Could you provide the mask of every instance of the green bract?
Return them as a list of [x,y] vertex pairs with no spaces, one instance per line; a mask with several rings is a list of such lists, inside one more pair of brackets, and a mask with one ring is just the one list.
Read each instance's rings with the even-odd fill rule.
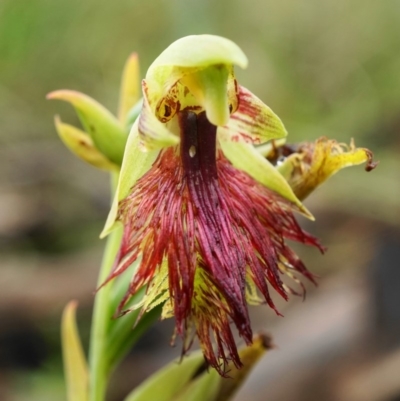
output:
[[121,85],[118,115],[118,119],[100,103],[85,94],[70,90],[60,90],[49,93],[46,99],[54,99],[63,100],[71,104],[75,109],[81,121],[84,131],[62,122],[58,115],[55,119],[55,123],[58,134],[67,147],[80,158],[97,168],[114,171],[118,171],[121,165],[129,130],[132,124],[132,120],[137,118],[137,104],[143,104],[139,100],[140,85],[139,80],[139,69],[138,56],[134,53],[129,58],[125,65]]
[[67,101],[73,105],[78,115],[85,130],[90,136],[98,150],[113,163],[121,165],[122,157],[125,146],[127,135],[121,123],[105,108],[99,103],[90,97],[79,92],[68,90],[61,90],[50,93],[47,97],[49,99],[57,99]]

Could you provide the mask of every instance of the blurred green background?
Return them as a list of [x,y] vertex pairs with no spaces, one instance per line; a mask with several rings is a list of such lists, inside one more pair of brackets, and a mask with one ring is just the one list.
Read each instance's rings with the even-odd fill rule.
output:
[[[54,114],[61,114],[63,121],[79,124],[73,110],[65,103],[45,101],[45,94],[56,89],[75,89],[91,95],[115,113],[122,67],[130,52],[137,51],[140,57],[142,76],[153,59],[174,40],[189,34],[210,33],[230,38],[244,50],[250,61],[249,69],[237,72],[240,82],[259,96],[282,118],[289,132],[290,143],[326,136],[347,142],[353,137],[357,145],[372,149],[381,165],[368,175],[360,167],[342,172],[315,193],[307,203],[317,219],[315,223],[302,222],[328,246],[329,252],[323,257],[305,248],[297,249],[310,268],[321,276],[320,289],[310,288],[308,300],[304,304],[297,298],[282,307],[287,318],[281,320],[265,307],[253,311],[256,327],[271,332],[279,348],[267,355],[246,386],[237,396],[236,401],[295,400],[391,401],[400,400],[400,351],[400,235],[400,161],[400,2],[396,0],[374,2],[337,0],[274,1],[270,0],[117,0],[0,0],[0,399],[4,401],[50,401],[65,400],[60,356],[59,323],[62,308],[69,299],[76,298],[80,301],[79,321],[84,339],[87,344],[93,295],[102,246],[97,237],[108,211],[108,177],[73,157],[57,138],[53,123]],[[110,401],[119,401],[137,383],[179,352],[168,347],[171,321],[157,325],[135,349],[115,376],[110,391]]]

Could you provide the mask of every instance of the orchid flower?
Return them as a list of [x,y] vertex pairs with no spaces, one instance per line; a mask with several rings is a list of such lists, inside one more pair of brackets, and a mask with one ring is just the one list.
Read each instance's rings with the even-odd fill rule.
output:
[[[175,334],[183,339],[183,352],[187,351],[197,334],[206,360],[221,373],[230,359],[239,368],[241,364],[235,343],[231,322],[248,345],[253,337],[249,317],[248,304],[266,303],[278,313],[270,294],[272,288],[285,299],[294,291],[283,282],[282,276],[287,275],[299,283],[296,272],[314,282],[313,276],[287,244],[289,239],[323,249],[316,239],[302,230],[294,218],[293,212],[298,211],[311,217],[282,175],[254,146],[272,140],[284,138],[287,134],[281,120],[260,99],[236,82],[232,66],[247,67],[247,58],[238,46],[224,38],[208,35],[185,37],[173,43],[151,65],[142,83],[143,105],[140,114],[132,128],[126,146],[117,190],[103,235],[107,234],[119,222],[123,224],[124,232],[118,256],[110,275],[103,285],[123,272],[137,260],[138,265],[126,294],[119,306],[120,315],[141,307],[142,314],[163,303],[162,318],[175,316]],[[145,296],[139,304],[127,306],[130,299],[142,286],[146,288]]]
[[[155,318],[175,318],[175,334],[183,340],[183,354],[189,349],[195,337],[199,338],[206,364],[197,352],[178,365],[174,362],[138,387],[125,400],[140,401],[154,397],[160,386],[164,388],[163,399],[199,399],[226,400],[235,392],[258,359],[272,344],[266,336],[253,337],[247,305],[266,303],[279,315],[270,294],[274,291],[286,300],[290,294],[304,294],[302,276],[314,283],[314,277],[287,244],[289,239],[325,250],[315,238],[301,229],[294,217],[294,211],[314,219],[301,201],[331,176],[345,167],[366,163],[366,170],[370,172],[377,165],[368,149],[356,148],[353,139],[348,146],[323,137],[315,141],[288,146],[285,141],[287,133],[280,119],[260,99],[236,82],[233,67],[247,67],[247,58],[236,44],[221,37],[202,35],[183,38],[170,45],[151,65],[141,86],[143,96],[140,100],[138,56],[132,53],[125,66],[122,80],[118,118],[92,98],[77,91],[61,90],[50,93],[47,98],[67,101],[73,105],[81,121],[83,130],[55,119],[58,134],[67,147],[78,157],[95,167],[110,171],[114,200],[102,236],[106,236],[119,225],[108,239],[99,279],[99,289],[131,267],[134,275],[128,285],[128,275],[96,294],[88,364],[85,358],[75,320],[76,302],[69,303],[65,310],[62,327],[64,359],[69,400],[97,401],[103,399],[111,371]],[[233,334],[233,327],[250,347],[238,351]],[[116,321],[109,318],[117,307],[116,316],[136,311],[129,316]],[[211,364],[217,371],[200,372]],[[301,291],[289,284],[291,279]]]

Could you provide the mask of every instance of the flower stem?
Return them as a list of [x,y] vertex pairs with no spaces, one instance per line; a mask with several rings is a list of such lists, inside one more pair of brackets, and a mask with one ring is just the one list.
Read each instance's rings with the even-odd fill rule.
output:
[[[113,312],[110,300],[111,297],[112,283],[109,283],[97,293],[95,298],[90,340],[89,359],[90,375],[89,384],[90,388],[89,395],[89,401],[104,401],[108,383],[109,369],[106,350],[108,330],[111,320]],[[116,229],[108,236],[98,279],[98,287],[104,282],[108,275],[114,262],[117,252],[119,248],[122,234],[122,228]],[[112,194],[114,191],[118,176],[115,174],[112,175]]]

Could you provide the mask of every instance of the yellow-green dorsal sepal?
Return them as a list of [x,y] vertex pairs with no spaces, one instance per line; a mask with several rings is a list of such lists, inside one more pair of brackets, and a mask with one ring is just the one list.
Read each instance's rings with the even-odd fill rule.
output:
[[246,68],[248,63],[247,58],[241,49],[235,43],[228,39],[219,36],[203,34],[205,35],[192,35],[184,37],[174,42],[158,56],[154,62],[150,66],[145,79],[157,79],[157,71],[164,68],[173,67],[171,68],[180,67],[198,69],[205,68],[209,66],[222,64],[229,65],[237,65],[242,68]]
[[221,110],[220,102],[223,95],[227,96],[226,89],[227,82],[226,71],[230,71],[234,64],[246,69],[248,61],[244,53],[234,42],[222,37],[211,35],[193,35],[179,39],[162,52],[149,68],[145,79],[148,89],[147,95],[151,109],[155,111],[159,102],[167,95],[173,85],[185,77],[195,74],[212,66],[205,75],[194,76],[192,81],[197,87],[191,85],[190,89],[194,91],[199,97],[204,99],[202,103],[214,104],[217,98],[217,108],[214,113],[219,117],[213,115],[212,107],[207,107],[208,115],[212,122],[226,122],[226,108],[223,109],[221,118]]

